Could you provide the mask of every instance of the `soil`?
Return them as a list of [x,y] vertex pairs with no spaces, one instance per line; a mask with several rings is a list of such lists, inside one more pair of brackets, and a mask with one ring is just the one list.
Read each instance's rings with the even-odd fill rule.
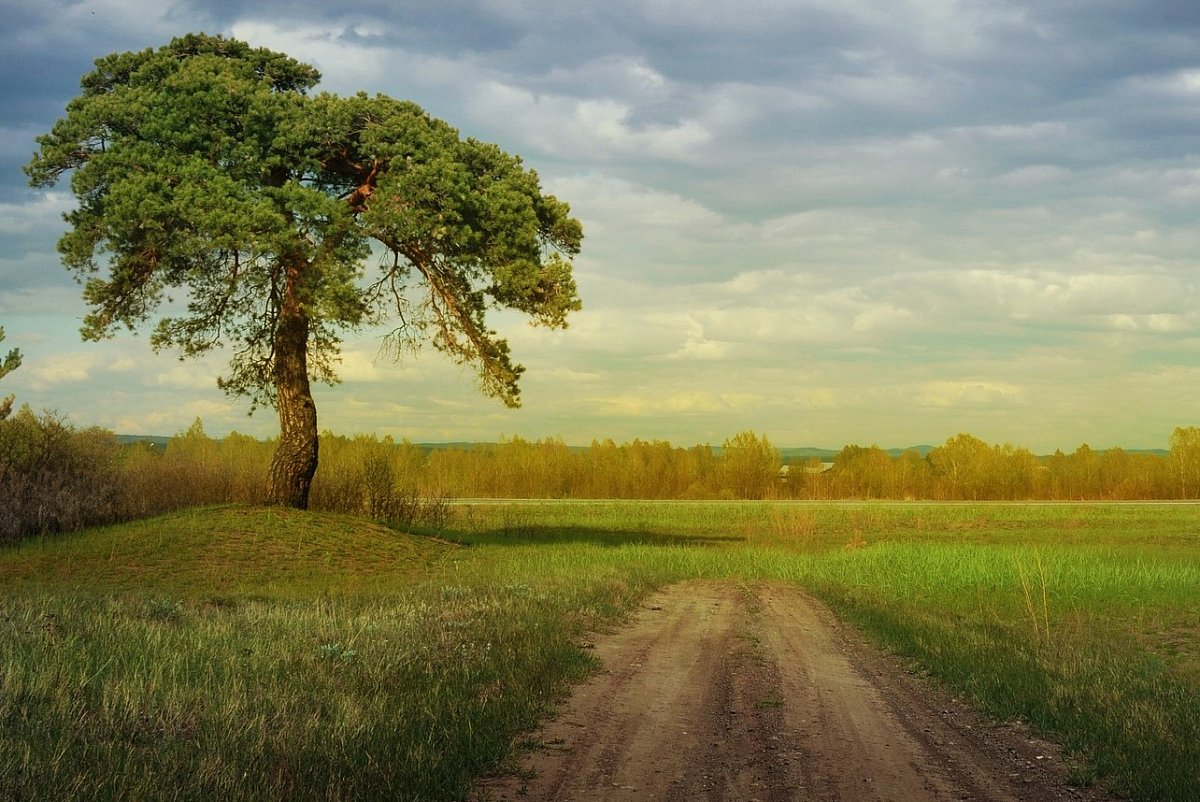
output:
[[477,787],[474,799],[530,802],[584,800],[696,800],[717,801],[848,800],[979,800],[1035,802],[1108,799],[1099,790],[1072,787],[1059,749],[1018,725],[988,723],[962,702],[906,669],[904,663],[874,648],[803,591],[791,585],[694,582],[672,586],[650,598],[626,626],[594,643],[604,670],[577,688],[556,717],[536,732],[514,775],[488,778]]

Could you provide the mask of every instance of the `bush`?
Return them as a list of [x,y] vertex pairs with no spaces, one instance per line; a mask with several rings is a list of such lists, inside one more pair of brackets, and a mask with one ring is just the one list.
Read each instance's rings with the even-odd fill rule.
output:
[[0,507],[0,542],[13,542],[27,536],[76,529],[89,525],[114,521],[123,517],[124,498],[121,492],[118,465],[119,446],[111,434],[97,428],[78,431],[66,423],[63,417],[50,411],[36,416],[28,406],[23,406],[16,414],[0,423],[0,495],[5,501]]
[[261,504],[265,497],[265,479],[271,451],[270,446],[235,432],[221,441],[207,438],[200,420],[196,420],[188,430],[173,437],[162,452],[142,443],[127,447],[122,464],[123,492],[128,517],[143,517],[188,507],[222,503]]
[[450,509],[443,493],[423,494],[419,488],[425,470],[426,458],[421,450],[406,442],[396,443],[389,438],[362,435],[349,439],[324,432],[321,438],[320,466],[310,494],[310,506],[314,509],[360,515],[395,525],[419,525],[437,528],[444,526]]

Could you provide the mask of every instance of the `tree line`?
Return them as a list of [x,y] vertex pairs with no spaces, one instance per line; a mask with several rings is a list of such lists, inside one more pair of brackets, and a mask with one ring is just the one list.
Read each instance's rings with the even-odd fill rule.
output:
[[954,436],[922,457],[915,449],[894,457],[876,446],[864,447],[849,445],[842,449],[828,471],[815,472],[810,465],[801,482],[803,488],[792,487],[792,494],[813,499],[832,498],[959,500],[1164,500],[1200,498],[1200,427],[1177,427],[1171,437],[1169,453],[1128,452],[1120,448],[1097,450],[1084,443],[1069,454],[1059,450],[1039,457],[1026,448],[991,444],[964,432]]
[[[674,446],[664,440],[595,440],[587,447],[570,447],[560,438],[531,440],[515,437],[497,443],[434,448],[372,435],[341,436],[326,431],[321,438],[322,460],[311,490],[312,508],[357,514],[400,523],[438,523],[445,514],[445,502],[453,498],[912,500],[1143,500],[1200,498],[1200,427],[1178,427],[1165,454],[1090,449],[1085,443],[1072,452],[1038,456],[1024,448],[991,444],[963,432],[923,455],[914,449],[895,456],[877,446],[846,445],[829,464],[814,460],[786,462],[767,436],[744,430],[720,445]],[[220,439],[207,436],[199,419],[160,448],[145,442],[123,444],[110,432],[97,428],[77,429],[53,413],[36,414],[27,405],[0,423],[0,544],[27,536],[146,516],[186,507],[217,503],[259,504],[270,500],[266,476],[276,444],[236,433]]]

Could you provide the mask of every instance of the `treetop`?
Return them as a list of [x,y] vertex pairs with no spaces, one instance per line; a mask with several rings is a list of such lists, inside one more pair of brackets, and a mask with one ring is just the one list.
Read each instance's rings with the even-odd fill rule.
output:
[[[305,318],[309,374],[332,383],[342,332],[369,323],[390,323],[397,353],[425,341],[478,369],[482,390],[515,406],[521,367],[510,360],[507,343],[486,325],[486,310],[503,307],[521,310],[537,325],[564,327],[569,313],[580,308],[570,264],[581,244],[582,228],[565,203],[541,190],[538,175],[496,145],[465,137],[415,104],[383,95],[314,93],[320,72],[288,56],[221,36],[187,34],[160,48],[104,56],[82,80],[82,90],[50,132],[38,138],[39,149],[25,169],[34,187],[52,186],[68,171],[79,206],[65,215],[70,228],[58,244],[64,264],[82,283],[91,311],[84,321],[83,336],[97,340],[122,327],[136,328],[154,316],[172,288],[185,290],[184,303],[171,305],[156,326],[152,343],[191,355],[227,345],[234,353],[222,386],[260,402],[271,402],[281,312],[291,303]],[[383,252],[376,271],[367,263]]]

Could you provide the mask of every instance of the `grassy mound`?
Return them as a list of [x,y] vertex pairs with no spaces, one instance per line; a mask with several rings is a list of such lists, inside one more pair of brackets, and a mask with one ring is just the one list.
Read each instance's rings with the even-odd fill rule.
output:
[[358,588],[420,572],[456,548],[451,545],[410,535],[354,517],[276,508],[225,506],[187,510],[136,522],[36,540],[0,552],[0,583],[46,588],[94,589],[98,591],[149,591],[179,595],[235,594],[296,596],[314,592]]
[[207,508],[0,550],[0,800],[69,799],[92,802],[147,799],[258,801],[281,800],[464,799],[477,775],[493,769],[567,687],[592,667],[593,655],[579,645],[586,630],[612,623],[649,590],[674,576],[643,548],[608,548],[584,543],[557,549],[515,546],[463,548],[396,532],[352,517],[273,509]]

